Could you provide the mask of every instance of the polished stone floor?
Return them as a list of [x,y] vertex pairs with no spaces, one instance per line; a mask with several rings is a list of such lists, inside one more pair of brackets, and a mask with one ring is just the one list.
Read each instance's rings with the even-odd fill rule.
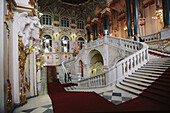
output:
[[47,95],[43,95],[41,96],[36,97],[26,100],[28,101],[27,104],[26,104],[15,109],[13,113],[53,113],[53,110],[51,100],[49,96]]

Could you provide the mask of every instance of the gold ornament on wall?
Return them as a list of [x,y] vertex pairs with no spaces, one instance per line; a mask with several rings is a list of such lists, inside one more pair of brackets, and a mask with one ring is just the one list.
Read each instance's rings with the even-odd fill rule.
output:
[[28,3],[32,6],[34,7],[35,5],[35,0],[29,0],[29,2]]
[[[149,47],[149,48],[159,50],[161,51],[170,52],[170,50],[166,48],[170,47],[170,38],[165,38],[167,39],[161,39],[154,41],[146,42]],[[157,47],[152,47],[154,46],[156,46]],[[153,46],[152,46],[152,45],[153,45]]]
[[27,59],[27,55],[31,52],[28,52],[28,48],[25,49],[24,45],[22,41],[22,37],[19,37],[18,42],[19,55],[19,59],[17,60],[19,60],[19,64],[20,76],[20,103],[25,103],[26,99],[26,82],[24,78],[25,78],[24,74],[26,59]]

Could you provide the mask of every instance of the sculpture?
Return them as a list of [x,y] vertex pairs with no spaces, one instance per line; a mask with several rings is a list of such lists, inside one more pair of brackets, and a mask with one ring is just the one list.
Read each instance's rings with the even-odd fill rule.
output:
[[18,35],[22,37],[22,41],[25,47],[26,46],[29,44],[29,40],[32,34],[32,31],[37,28],[41,28],[41,25],[38,17],[36,16],[32,16],[34,17],[29,16],[27,12],[24,12],[20,14],[19,17],[18,22],[20,25],[20,29]]

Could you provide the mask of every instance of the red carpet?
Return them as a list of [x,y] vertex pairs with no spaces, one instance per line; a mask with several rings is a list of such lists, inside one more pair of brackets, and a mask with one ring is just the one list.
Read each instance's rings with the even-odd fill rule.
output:
[[[53,109],[54,113],[91,113],[89,112],[95,113],[99,113],[97,112],[103,113],[112,112],[117,113],[131,112],[129,113],[137,112],[141,113],[148,112],[148,111],[153,113],[168,112],[169,112],[170,108],[169,109],[170,104],[163,104],[146,97],[149,97],[161,99],[163,98],[160,96],[154,96],[147,91],[149,91],[154,92],[153,87],[150,87],[142,93],[139,97],[132,100],[126,102],[122,104],[116,105],[113,104],[97,94],[93,92],[68,92],[64,90],[64,86],[65,87],[72,85],[76,85],[74,84],[67,84],[63,85],[58,82],[57,83],[55,79],[54,82],[48,83],[48,93],[52,101]],[[156,93],[162,92],[158,90],[155,91],[157,91]],[[168,72],[166,72],[166,77],[170,75],[167,75]],[[167,98],[167,102],[170,102],[170,98],[169,101]],[[168,96],[168,94],[166,93],[164,94]],[[155,83],[157,85],[156,80]],[[161,75],[164,76],[165,76],[165,75]],[[165,88],[168,89],[170,88]]]
[[148,53],[154,55],[154,56],[158,56],[164,58],[169,58],[170,56],[169,56],[162,54],[157,53],[152,51],[148,51]]

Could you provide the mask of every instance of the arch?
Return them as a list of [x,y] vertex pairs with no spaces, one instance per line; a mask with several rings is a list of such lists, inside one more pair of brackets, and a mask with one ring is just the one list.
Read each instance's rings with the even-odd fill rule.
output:
[[88,71],[91,76],[98,74],[102,72],[103,72],[104,59],[102,54],[101,53],[101,52],[96,49],[92,49],[94,50],[89,51],[87,58],[87,62],[89,65],[89,71]]
[[47,53],[48,52],[52,52],[52,40],[53,38],[49,35],[47,34],[42,37],[44,37],[43,40],[44,38],[43,43],[43,47],[45,52]]
[[104,65],[106,61],[105,60],[104,54],[102,53],[100,49],[97,48],[93,49],[89,51],[88,52],[86,58],[86,63],[90,64],[89,58],[90,60],[89,55],[90,55],[92,51],[98,51],[101,55],[103,59],[103,61]]
[[69,37],[65,35],[66,36],[62,36],[61,39],[61,52],[69,52],[70,48],[70,38]]
[[81,59],[79,62],[79,72],[81,73],[81,77],[84,77],[83,67],[83,63]]

